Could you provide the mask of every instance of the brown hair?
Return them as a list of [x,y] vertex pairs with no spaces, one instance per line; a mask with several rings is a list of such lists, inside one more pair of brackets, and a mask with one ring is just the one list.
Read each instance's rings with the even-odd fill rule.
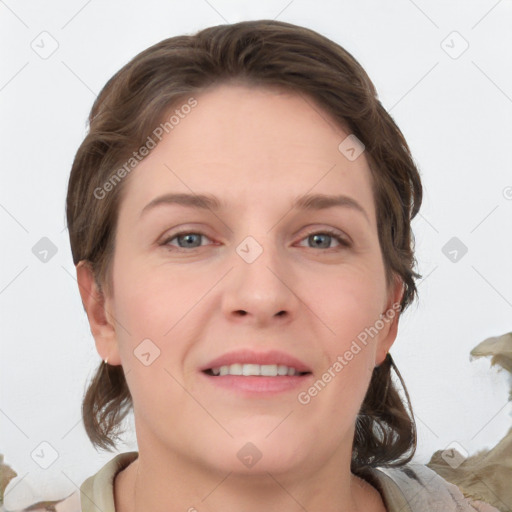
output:
[[[110,264],[114,249],[117,215],[125,180],[121,180],[99,200],[97,192],[148,138],[169,110],[212,85],[235,81],[249,85],[284,88],[316,102],[335,123],[350,130],[365,146],[365,154],[371,169],[379,238],[388,284],[397,276],[404,282],[404,293],[400,304],[402,312],[413,300],[416,294],[415,278],[422,277],[413,270],[415,263],[411,221],[418,212],[422,199],[422,187],[419,173],[403,135],[378,99],[374,85],[355,58],[336,43],[309,29],[278,21],[258,20],[207,28],[195,34],[173,37],[162,41],[137,55],[107,82],[94,103],[89,118],[89,131],[76,154],[70,175],[66,206],[67,219],[74,265],[84,259],[92,266],[98,286],[108,292],[112,289]],[[409,396],[398,370],[389,353],[384,362],[374,370],[369,387],[356,422],[353,450],[352,471],[362,471],[369,466],[399,466],[411,461],[416,449],[416,428]],[[101,363],[84,396],[82,414],[86,431],[93,445],[106,449],[114,448],[120,424],[133,405],[122,367]],[[391,368],[395,371],[405,392],[407,409],[392,379]]]

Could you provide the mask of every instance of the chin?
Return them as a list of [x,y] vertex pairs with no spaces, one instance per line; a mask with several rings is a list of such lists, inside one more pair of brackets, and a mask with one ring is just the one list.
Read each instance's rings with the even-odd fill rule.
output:
[[289,436],[285,437],[274,432],[268,436],[269,430],[265,430],[265,434],[252,432],[242,436],[236,436],[225,443],[219,441],[216,445],[216,449],[211,460],[217,469],[242,475],[261,475],[285,473],[298,468],[307,462],[307,458],[303,452],[305,444],[299,440]]

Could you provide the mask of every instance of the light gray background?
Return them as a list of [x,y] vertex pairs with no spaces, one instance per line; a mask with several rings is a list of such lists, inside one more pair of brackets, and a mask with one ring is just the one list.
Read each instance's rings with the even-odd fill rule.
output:
[[[0,200],[3,263],[0,267],[1,348],[0,452],[19,475],[7,488],[6,508],[22,507],[41,498],[56,499],[71,493],[115,454],[95,452],[85,434],[80,417],[81,396],[99,360],[79,297],[65,224],[64,203],[69,170],[75,153],[86,132],[86,119],[94,98],[112,74],[143,49],[165,38],[228,22],[272,17],[312,28],[341,44],[359,60],[377,87],[380,98],[405,135],[421,171],[425,190],[424,205],[414,224],[419,270],[425,277],[419,283],[420,301],[403,315],[397,340],[391,351],[411,394],[419,431],[418,462],[427,462],[432,453],[456,441],[470,453],[495,445],[511,426],[507,376],[490,368],[488,359],[469,361],[469,351],[483,339],[512,331],[512,151],[512,1],[313,1],[296,0],[239,2],[225,0],[163,1],[113,1],[85,0],[35,2],[0,0],[0,30],[3,52],[0,80],[2,158]],[[467,245],[468,253],[453,263],[441,250],[453,236]],[[56,254],[43,263],[31,250],[42,237],[48,237],[57,248]],[[59,456],[47,470],[38,466],[34,452],[51,458],[52,448]],[[120,451],[136,449],[134,435]],[[44,54],[59,44],[53,55]]]

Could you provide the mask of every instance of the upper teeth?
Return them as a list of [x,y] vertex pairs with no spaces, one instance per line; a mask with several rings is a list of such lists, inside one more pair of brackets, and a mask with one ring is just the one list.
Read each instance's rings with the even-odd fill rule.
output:
[[268,365],[248,364],[244,364],[234,363],[236,364],[227,365],[211,369],[213,374],[222,376],[226,375],[249,376],[284,376],[286,375],[291,376],[301,373],[294,368],[283,365]]

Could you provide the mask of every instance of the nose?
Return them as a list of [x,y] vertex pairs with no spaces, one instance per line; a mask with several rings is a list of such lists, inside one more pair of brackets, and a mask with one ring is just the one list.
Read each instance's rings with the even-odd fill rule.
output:
[[233,321],[251,322],[260,326],[274,322],[285,323],[295,317],[300,306],[300,302],[295,289],[297,280],[293,270],[287,262],[283,251],[271,236],[266,236],[264,240],[248,237],[237,246],[232,258],[233,266],[227,277],[223,292],[222,303],[223,313]]

